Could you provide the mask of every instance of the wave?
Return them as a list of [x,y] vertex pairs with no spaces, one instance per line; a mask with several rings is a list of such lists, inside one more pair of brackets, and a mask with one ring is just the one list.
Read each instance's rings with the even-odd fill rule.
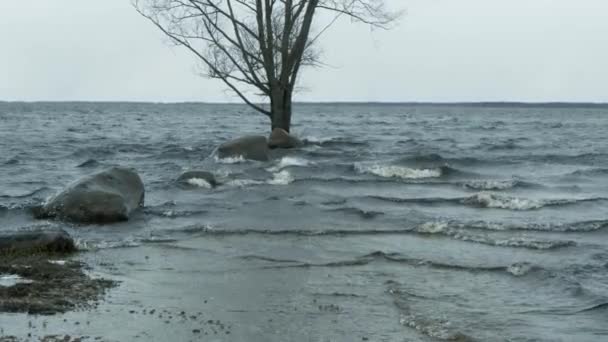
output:
[[242,179],[233,179],[228,181],[223,184],[232,187],[244,187],[256,185],[287,185],[291,184],[295,180],[291,173],[286,170],[284,170],[273,174],[273,178],[266,180]]
[[368,143],[364,141],[359,141],[351,140],[345,137],[324,137],[308,136],[301,139],[305,144],[310,145],[327,146],[336,145],[357,146],[368,145]]
[[457,240],[499,247],[522,248],[540,250],[548,250],[576,246],[576,242],[568,240],[545,240],[533,239],[525,237],[495,238],[486,235],[472,234],[463,230],[450,227],[447,222],[427,222],[415,228],[416,232],[429,235],[442,235]]
[[536,185],[531,183],[527,183],[517,180],[472,180],[461,183],[464,188],[475,190],[493,190],[495,191],[512,189],[517,188],[530,188]]
[[91,157],[108,157],[116,154],[116,150],[110,147],[84,147],[86,148],[81,148],[72,153],[71,156],[76,158]]
[[74,241],[77,249],[83,251],[87,251],[103,249],[126,248],[133,248],[141,246],[141,241],[137,241],[131,238],[123,240],[118,241],[100,240],[87,240],[78,238]]
[[555,232],[569,233],[567,232],[590,232],[608,228],[608,220],[591,220],[569,223],[533,223],[511,224],[495,222],[488,222],[482,221],[463,223],[450,223],[450,226],[462,229],[473,229],[497,231],[519,231],[517,230],[528,231]]
[[252,235],[285,236],[305,236],[309,237],[316,236],[351,236],[374,235],[409,234],[412,230],[402,229],[366,230],[342,230],[338,229],[324,230],[288,229],[282,230],[260,229],[250,229],[228,230],[218,229],[205,225],[194,225],[183,227],[176,231],[180,231],[205,235],[214,236],[229,236]]
[[510,150],[521,149],[526,148],[518,142],[529,140],[525,138],[520,138],[516,139],[508,139],[504,141],[496,142],[490,142],[482,144],[480,147],[488,150],[489,151],[495,151]]
[[0,198],[7,199],[19,199],[31,197],[36,195],[42,192],[49,190],[49,188],[47,187],[42,187],[29,192],[23,194],[13,195],[0,195]]
[[584,153],[580,154],[567,155],[553,154],[540,154],[517,156],[510,157],[513,161],[518,160],[522,160],[527,161],[532,160],[536,162],[546,163],[563,164],[570,164],[587,165],[594,166],[599,164],[597,163],[605,163],[608,157],[608,153]]
[[289,156],[287,156],[282,158],[281,159],[276,165],[272,167],[267,169],[268,171],[272,172],[276,172],[288,167],[304,167],[315,164],[307,159]]
[[608,176],[608,168],[589,168],[591,169],[578,170],[571,173],[565,176],[586,176],[590,177],[597,176]]
[[213,188],[212,184],[207,181],[207,180],[200,178],[189,178],[186,182],[187,184],[201,188],[209,189]]
[[530,199],[500,195],[488,192],[481,192],[469,197],[442,198],[440,197],[418,198],[403,198],[380,196],[364,196],[367,198],[396,203],[407,203],[423,205],[439,205],[443,204],[458,205],[465,205],[477,208],[502,209],[517,211],[524,211],[537,210],[547,207],[573,205],[587,202],[608,201],[608,198],[599,197],[595,198],[569,199]]
[[232,157],[220,158],[217,154],[213,156],[215,163],[226,164],[236,164],[248,162],[249,161],[242,156]]
[[396,161],[396,164],[410,166],[416,166],[437,167],[454,165],[465,166],[471,166],[483,164],[494,163],[493,161],[487,160],[482,160],[477,158],[471,157],[457,157],[445,158],[439,154],[433,153],[428,154],[419,154],[411,156],[401,158]]
[[20,163],[20,160],[19,159],[15,157],[16,158],[12,158],[8,160],[3,163],[5,165],[16,165]]
[[206,210],[178,210],[168,209],[162,210],[150,209],[146,209],[145,214],[162,217],[171,218],[187,217],[205,214],[209,212]]
[[477,207],[486,208],[491,208],[515,210],[536,210],[544,207],[555,206],[561,206],[581,203],[584,202],[603,201],[608,200],[607,198],[595,198],[573,199],[528,199],[508,196],[504,196],[488,192],[482,192],[461,200],[461,203]]
[[503,239],[495,239],[485,235],[471,234],[460,229],[451,228],[447,223],[441,222],[429,222],[414,228],[404,229],[356,230],[304,230],[300,229],[286,230],[253,229],[231,230],[218,230],[204,226],[192,226],[184,229],[188,229],[194,233],[212,236],[232,236],[255,235],[278,236],[303,236],[307,237],[324,236],[366,236],[420,234],[425,235],[441,235],[452,239],[498,247],[523,248],[537,250],[548,250],[576,246],[575,241],[565,240],[544,240],[532,239],[524,237],[515,237]]
[[76,166],[79,168],[84,168],[97,167],[101,164],[96,160],[94,159],[89,159],[84,162]]
[[402,289],[401,285],[394,281],[387,282],[388,288],[387,292],[392,296],[395,305],[400,312],[400,316],[399,323],[402,325],[412,329],[435,340],[448,341],[471,342],[475,341],[475,339],[455,329],[450,321],[446,319],[436,319],[423,316],[411,308],[410,302],[410,298],[428,300],[432,299],[410,293]]
[[345,208],[341,208],[329,209],[326,211],[333,212],[343,212],[343,213],[356,215],[362,218],[363,219],[372,219],[385,214],[383,212],[375,211],[367,211],[359,208],[351,207],[347,207]]
[[392,165],[371,164],[355,163],[353,168],[359,173],[366,174],[370,174],[386,178],[416,179],[431,178],[440,178],[443,174],[443,168],[422,169],[418,169],[400,166]]

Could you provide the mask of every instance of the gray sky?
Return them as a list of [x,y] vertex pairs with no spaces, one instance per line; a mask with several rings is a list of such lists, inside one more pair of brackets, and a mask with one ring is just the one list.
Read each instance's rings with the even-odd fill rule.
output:
[[[392,7],[405,9],[407,13],[395,30],[370,32],[369,28],[345,21],[336,26],[323,40],[324,60],[330,67],[320,69],[305,69],[301,85],[306,88],[295,97],[301,101],[579,101],[608,102],[608,0],[386,0]],[[195,59],[180,48],[171,46],[158,30],[139,16],[127,0],[49,0],[11,1],[1,0],[0,6],[0,100],[222,101],[239,101],[218,81],[204,79],[195,74]]]

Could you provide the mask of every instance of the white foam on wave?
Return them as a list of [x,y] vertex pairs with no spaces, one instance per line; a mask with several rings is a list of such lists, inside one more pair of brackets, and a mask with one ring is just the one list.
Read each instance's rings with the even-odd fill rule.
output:
[[242,155],[234,157],[219,158],[216,154],[214,157],[214,159],[216,163],[225,164],[234,164],[243,163],[247,161]]
[[334,137],[327,137],[321,138],[314,136],[308,136],[304,138],[303,137],[303,141],[310,143],[316,144],[320,144],[332,141],[338,138]]
[[513,275],[518,277],[523,276],[527,274],[532,270],[533,266],[533,265],[527,262],[518,262],[520,263],[515,263],[507,267],[507,272]]
[[284,170],[277,173],[275,173],[273,179],[269,180],[267,183],[271,185],[287,185],[293,182],[294,180],[293,176],[288,172],[288,171]]
[[33,281],[29,279],[23,278],[21,276],[14,274],[0,274],[0,287],[10,287],[14,286],[18,284],[26,284],[33,283]]
[[213,187],[212,186],[209,182],[204,179],[200,178],[191,178],[187,180],[187,183],[191,185],[203,188],[211,189]]
[[464,183],[463,186],[466,188],[478,190],[505,190],[510,189],[516,186],[518,182],[515,180],[473,180]]
[[530,210],[539,209],[549,203],[542,200],[527,199],[507,196],[502,196],[487,192],[481,192],[463,200],[462,203],[465,204],[474,205],[486,208],[492,208],[516,210]]
[[425,317],[421,317],[415,314],[408,314],[404,315],[401,315],[400,324],[404,325],[432,338],[444,341],[468,341],[472,340],[465,335],[457,331],[452,327],[452,323],[447,319],[437,320],[431,320]]
[[437,222],[428,222],[421,225],[417,227],[416,231],[421,233],[436,234],[444,232],[446,232],[448,228],[449,227],[447,222],[439,221]]
[[360,173],[365,173],[387,178],[415,179],[432,178],[437,178],[442,176],[442,172],[441,169],[417,169],[392,165],[368,164],[356,163],[354,166],[356,171]]
[[78,250],[94,250],[103,249],[124,248],[128,248],[137,247],[141,245],[141,243],[131,238],[125,240],[119,241],[89,241],[81,239],[76,239],[75,244]]
[[523,236],[507,238],[494,238],[485,234],[471,234],[463,229],[451,227],[446,221],[437,221],[435,222],[427,222],[416,227],[414,231],[418,233],[425,234],[442,235],[457,240],[482,244],[491,246],[536,249],[539,250],[544,250],[575,245],[574,241],[554,240],[539,240]]
[[225,183],[225,185],[233,187],[244,187],[254,185],[260,185],[266,183],[263,181],[248,179],[234,179]]
[[273,178],[263,181],[264,180],[241,179],[234,179],[229,181],[224,184],[232,187],[244,187],[258,185],[286,185],[290,184],[294,181],[294,177],[286,170],[284,170],[273,174]]
[[287,167],[291,167],[295,166],[300,167],[305,167],[310,165],[313,164],[312,162],[303,158],[294,157],[288,156],[281,158],[281,160],[276,165],[268,169],[268,171],[272,172],[276,172],[281,170]]

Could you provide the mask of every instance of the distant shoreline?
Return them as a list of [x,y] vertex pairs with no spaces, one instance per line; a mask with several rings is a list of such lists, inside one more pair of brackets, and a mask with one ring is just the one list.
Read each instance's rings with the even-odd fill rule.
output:
[[[608,108],[608,102],[532,102],[510,101],[491,101],[469,102],[446,102],[406,101],[402,102],[380,101],[299,101],[294,103],[297,105],[377,105],[422,106],[473,107],[524,108],[532,108],[536,107],[549,108]],[[235,102],[204,102],[200,101],[166,102],[140,101],[97,101],[80,100],[76,101],[0,101],[0,104],[130,104],[153,105],[232,105],[247,106],[246,104]]]

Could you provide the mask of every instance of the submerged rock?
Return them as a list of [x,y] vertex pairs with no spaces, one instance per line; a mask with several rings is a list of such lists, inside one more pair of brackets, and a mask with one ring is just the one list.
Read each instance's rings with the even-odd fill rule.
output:
[[68,253],[75,252],[76,248],[73,239],[64,230],[37,230],[35,231],[19,231],[0,234],[0,255],[18,255],[44,253]]
[[189,171],[182,174],[176,181],[181,184],[191,185],[196,186],[207,186],[202,184],[208,184],[210,188],[218,185],[214,175],[212,173],[204,171]]
[[283,129],[281,128],[275,128],[271,133],[269,137],[268,144],[269,148],[294,148],[302,145],[302,142]]
[[231,158],[241,158],[260,161],[269,161],[269,149],[266,137],[262,136],[246,136],[222,144],[218,147],[217,154],[220,159]]
[[133,211],[143,205],[144,199],[144,186],[142,180],[134,170],[120,167],[113,167],[88,176],[70,185],[63,191],[49,199],[42,207],[36,210],[35,215],[39,218],[58,218],[76,222],[91,223],[107,223],[127,220]]

